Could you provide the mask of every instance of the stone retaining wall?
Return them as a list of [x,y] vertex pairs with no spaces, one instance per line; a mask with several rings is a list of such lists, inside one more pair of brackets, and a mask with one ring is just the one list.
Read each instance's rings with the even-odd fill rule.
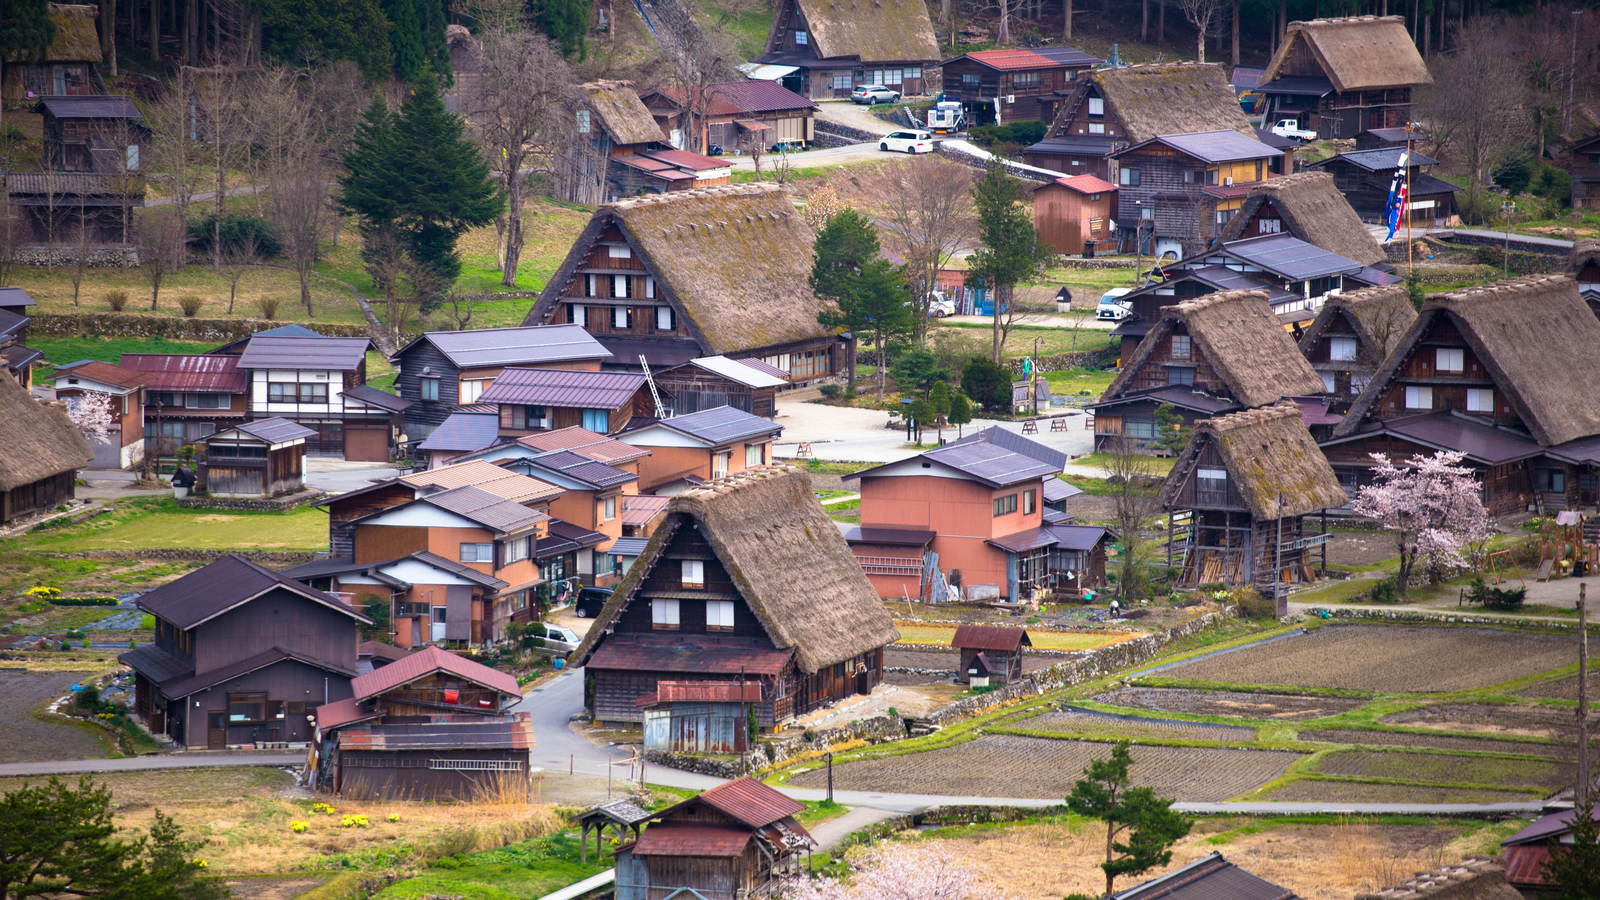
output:
[[323,498],[325,494],[321,490],[308,489],[290,495],[268,499],[218,498],[191,495],[177,500],[177,505],[187,508],[250,511],[285,511],[315,502]]
[[[29,334],[46,337],[81,337],[90,335],[109,338],[143,338],[158,337],[174,341],[207,344],[225,344],[288,322],[248,318],[222,320],[107,312],[68,314],[40,314],[32,316]],[[367,326],[313,321],[308,326],[327,337],[369,337]]]
[[[1514,628],[1575,630],[1577,624],[1552,620],[1442,613],[1431,614],[1412,610],[1379,610],[1355,608],[1325,608],[1332,618],[1352,620],[1373,619],[1396,622],[1410,622],[1426,624],[1480,625],[1499,628]],[[1590,626],[1591,632],[1600,632],[1600,622]]]
[[[839,123],[818,119],[815,124],[814,134],[819,138],[825,135],[837,139],[843,139],[847,144],[864,143],[876,143],[886,132],[875,133],[864,129],[857,128]],[[893,129],[892,123],[884,122],[885,128]]]
[[[70,267],[74,265],[79,255],[77,248],[67,247],[52,248],[37,246],[19,248],[16,252],[16,265],[44,267],[51,265],[58,267]],[[85,251],[88,268],[110,268],[123,266],[125,254],[127,267],[136,267],[140,264],[137,248],[130,247],[125,251],[119,247],[91,247]]]
[[287,567],[307,563],[326,555],[311,551],[215,550],[196,549],[155,548],[151,549],[113,549],[55,553],[39,551],[38,555],[66,559],[81,559],[107,561],[132,560],[202,561],[207,562],[235,553],[262,565],[276,564]]

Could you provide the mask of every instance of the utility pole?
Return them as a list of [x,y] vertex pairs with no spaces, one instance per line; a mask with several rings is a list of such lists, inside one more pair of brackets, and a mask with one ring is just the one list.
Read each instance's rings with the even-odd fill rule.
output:
[[1575,796],[1575,805],[1579,810],[1586,809],[1590,787],[1589,744],[1587,728],[1588,705],[1587,700],[1587,639],[1586,584],[1580,583],[1580,595],[1578,603],[1579,647],[1577,730],[1578,769]]

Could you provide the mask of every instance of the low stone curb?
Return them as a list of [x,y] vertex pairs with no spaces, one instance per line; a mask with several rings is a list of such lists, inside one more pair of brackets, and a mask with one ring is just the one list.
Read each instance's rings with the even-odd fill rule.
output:
[[268,499],[218,498],[191,495],[177,500],[178,505],[185,508],[248,511],[286,511],[319,501],[326,496],[324,491],[310,489],[287,496]]

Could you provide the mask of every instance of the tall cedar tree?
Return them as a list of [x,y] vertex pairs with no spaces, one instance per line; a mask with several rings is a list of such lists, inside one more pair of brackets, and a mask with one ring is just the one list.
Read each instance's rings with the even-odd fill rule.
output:
[[969,259],[969,276],[979,277],[994,295],[993,343],[992,361],[999,364],[1002,348],[1002,318],[1011,313],[1012,294],[1016,284],[1036,274],[1052,254],[1048,248],[1038,242],[1031,216],[1023,203],[1023,183],[1006,172],[1003,163],[997,158],[991,160],[983,177],[974,183],[972,191],[978,219],[978,228],[981,246]]
[[[909,333],[913,326],[908,306],[909,296],[904,286],[901,269],[880,256],[878,239],[873,225],[853,209],[846,209],[829,219],[818,234],[814,245],[815,259],[808,282],[814,294],[827,303],[818,314],[818,321],[825,326],[844,328],[858,335],[870,333],[880,358],[877,397],[881,401],[883,392],[882,359],[891,340]],[[848,372],[849,390],[854,391],[855,372]]]
[[1083,771],[1085,777],[1076,782],[1065,803],[1073,813],[1106,822],[1106,860],[1100,865],[1106,876],[1105,894],[1112,894],[1114,878],[1121,875],[1137,875],[1170,862],[1172,845],[1190,832],[1193,822],[1169,809],[1173,800],[1157,798],[1150,787],[1132,787],[1129,771],[1132,762],[1129,741],[1120,741],[1113,749],[1109,759],[1092,761]]
[[586,38],[591,17],[592,0],[537,0],[530,4],[534,21],[538,29],[558,45],[565,56],[575,57],[580,61],[586,59]]
[[48,0],[6,0],[0,19],[0,76],[7,63],[42,62],[47,51],[55,36],[56,26],[48,14]]
[[392,74],[394,59],[388,36],[391,27],[378,0],[342,0],[336,3],[319,0],[262,0],[263,50],[268,58],[295,65],[302,64],[308,59],[352,60],[367,78],[374,81],[384,80]]
[[381,7],[390,24],[388,38],[393,55],[394,75],[404,81],[410,82],[421,77],[424,71],[431,66],[436,72],[450,73],[449,54],[445,36],[445,14],[441,0],[382,0]]

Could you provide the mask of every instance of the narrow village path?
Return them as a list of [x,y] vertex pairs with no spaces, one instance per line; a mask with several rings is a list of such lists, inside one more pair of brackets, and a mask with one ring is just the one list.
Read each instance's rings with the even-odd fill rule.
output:
[[0,777],[12,777],[42,775],[69,775],[120,772],[231,767],[298,767],[306,761],[306,753],[206,752],[192,752],[117,759],[41,761],[0,765]]

